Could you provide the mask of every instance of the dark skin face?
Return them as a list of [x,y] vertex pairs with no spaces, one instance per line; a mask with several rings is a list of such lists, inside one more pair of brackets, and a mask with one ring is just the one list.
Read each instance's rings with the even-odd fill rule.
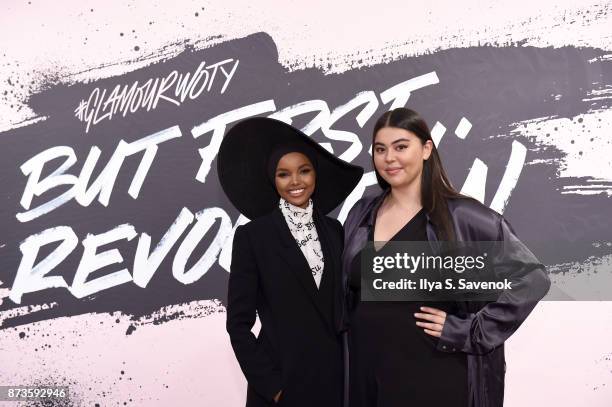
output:
[[275,184],[277,191],[281,197],[293,205],[306,209],[309,200],[315,189],[315,181],[316,175],[312,163],[304,154],[296,152],[291,152],[282,156],[277,165],[275,176]]

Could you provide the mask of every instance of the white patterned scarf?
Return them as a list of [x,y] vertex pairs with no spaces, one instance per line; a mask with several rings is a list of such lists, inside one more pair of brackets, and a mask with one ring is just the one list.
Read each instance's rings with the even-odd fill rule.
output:
[[324,260],[318,235],[313,219],[313,203],[310,198],[307,208],[301,208],[291,204],[282,198],[280,198],[279,206],[291,233],[306,259],[310,268],[317,287],[320,286],[324,265]]

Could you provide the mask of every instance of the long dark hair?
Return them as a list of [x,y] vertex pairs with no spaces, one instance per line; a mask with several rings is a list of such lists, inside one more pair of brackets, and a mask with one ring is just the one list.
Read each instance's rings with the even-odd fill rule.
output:
[[[443,167],[437,148],[434,143],[429,159],[424,160],[421,178],[421,202],[436,227],[438,234],[442,240],[454,241],[455,237],[453,225],[449,214],[447,202],[447,198],[468,198],[459,193],[452,185]],[[418,113],[410,109],[404,108],[397,108],[383,114],[377,121],[374,127],[372,139],[372,146],[374,145],[377,132],[382,128],[389,127],[404,129],[416,135],[423,144],[432,139],[429,128],[426,123]],[[384,190],[391,187],[380,175],[374,164],[374,152],[372,152],[372,160],[379,186]]]

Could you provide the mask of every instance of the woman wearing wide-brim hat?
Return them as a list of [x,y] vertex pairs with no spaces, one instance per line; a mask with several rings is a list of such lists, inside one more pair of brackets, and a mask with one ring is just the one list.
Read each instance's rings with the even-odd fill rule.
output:
[[[227,305],[227,328],[235,354],[248,382],[246,406],[340,406],[342,402],[343,380],[343,355],[338,331],[341,324],[342,299],[341,257],[343,246],[342,226],[338,221],[325,215],[338,206],[354,188],[362,176],[363,169],[340,160],[298,130],[285,123],[267,118],[251,118],[238,123],[228,131],[220,148],[218,159],[218,174],[223,189],[234,206],[252,221],[237,228],[234,237]],[[258,314],[262,327],[257,338],[251,331]]]

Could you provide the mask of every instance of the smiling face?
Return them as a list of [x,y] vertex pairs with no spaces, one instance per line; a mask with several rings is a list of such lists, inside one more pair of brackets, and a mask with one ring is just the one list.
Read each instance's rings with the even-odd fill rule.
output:
[[416,180],[420,179],[423,169],[423,160],[427,160],[431,153],[433,144],[431,140],[426,141],[425,144],[413,133],[404,129],[393,127],[383,127],[376,134],[373,146],[373,159],[375,167],[379,175],[393,188],[403,187],[411,184]]
[[315,172],[312,163],[304,154],[296,152],[292,152],[282,156],[277,165],[275,176],[275,184],[277,191],[281,197],[293,205],[304,208],[308,205],[308,201],[315,189]]

